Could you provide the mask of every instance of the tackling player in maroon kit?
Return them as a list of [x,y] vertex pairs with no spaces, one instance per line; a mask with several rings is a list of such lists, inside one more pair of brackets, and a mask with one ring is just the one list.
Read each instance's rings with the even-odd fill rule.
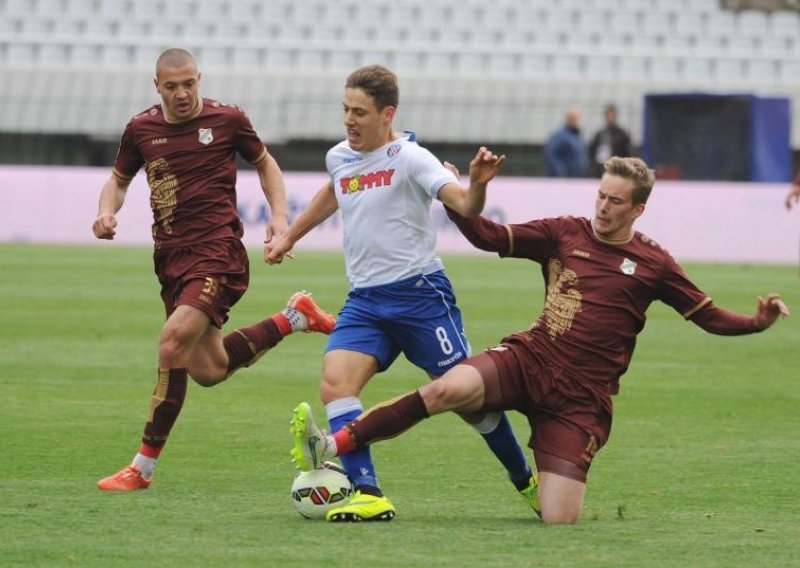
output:
[[526,415],[532,428],[530,443],[539,471],[540,514],[544,522],[558,524],[576,523],[582,507],[588,471],[596,452],[608,441],[612,418],[612,396],[619,391],[619,380],[628,368],[638,334],[644,327],[646,310],[654,300],[661,300],[707,332],[724,335],[738,335],[760,332],[789,312],[777,293],[758,299],[755,316],[742,315],[719,307],[692,283],[669,253],[645,235],[632,229],[635,221],[643,212],[655,179],[653,173],[641,159],[613,157],[607,162],[597,195],[594,219],[565,217],[536,220],[521,224],[501,225],[482,217],[468,220],[451,211],[447,212],[470,242],[478,248],[507,257],[527,258],[541,264],[546,286],[544,311],[530,329],[505,337],[500,344],[463,362],[438,379],[388,404],[378,404],[334,434],[325,436],[315,425],[307,402],[296,407],[292,423],[295,445],[291,453],[300,469],[318,467],[318,462],[377,441],[399,435],[424,418],[450,410],[466,413],[514,409]]
[[238,107],[199,97],[200,74],[193,56],[183,49],[169,49],[157,59],[155,85],[163,101],[131,119],[125,128],[112,174],[103,186],[93,232],[98,239],[113,239],[116,232],[116,214],[123,205],[128,186],[141,167],[146,171],[153,217],[154,263],[167,316],[158,343],[158,375],[140,448],[130,465],[97,483],[100,489],[128,491],[149,488],[157,459],[182,408],[190,375],[200,386],[215,386],[240,368],[251,364],[293,331],[331,332],[335,319],[320,309],[305,291],[294,294],[284,310],[249,327],[238,329],[223,337],[221,329],[232,306],[242,297],[249,284],[248,256],[242,241],[243,227],[236,210],[236,153],[254,165],[271,212],[265,240],[287,231],[288,217],[282,171],[254,130],[247,115]]

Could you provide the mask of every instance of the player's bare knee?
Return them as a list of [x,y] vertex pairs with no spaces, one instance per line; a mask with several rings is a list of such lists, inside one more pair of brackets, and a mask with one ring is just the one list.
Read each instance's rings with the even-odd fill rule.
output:
[[181,336],[175,328],[168,327],[163,329],[159,338],[158,351],[160,361],[165,362],[173,361],[182,356],[186,348],[185,341],[182,340]]
[[448,410],[452,408],[451,397],[452,394],[448,386],[441,381],[437,380],[426,384],[419,391],[430,414],[434,414]]
[[223,372],[217,372],[216,370],[206,369],[194,370],[196,369],[190,369],[190,375],[197,385],[208,388],[212,387],[227,379],[227,375]]
[[579,519],[580,513],[579,511],[568,511],[564,510],[554,511],[548,510],[543,507],[542,510],[542,522],[551,525],[569,525],[577,523]]
[[319,391],[321,400],[326,403],[345,397],[354,396],[358,396],[360,393],[358,386],[353,384],[339,376],[335,376],[330,374],[324,373],[320,384]]

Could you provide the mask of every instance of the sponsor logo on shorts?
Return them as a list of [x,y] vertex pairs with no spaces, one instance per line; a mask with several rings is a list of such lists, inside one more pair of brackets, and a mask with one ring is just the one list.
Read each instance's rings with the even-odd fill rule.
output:
[[594,435],[591,435],[581,457],[587,464],[591,464],[591,463],[597,452],[599,448],[596,439]]
[[437,362],[437,366],[441,368],[452,365],[455,362],[465,357],[462,351],[458,351],[448,358],[444,360]]
[[199,297],[200,300],[207,304],[211,305],[213,302],[219,291],[219,284],[215,279],[210,277],[206,277],[204,286]]

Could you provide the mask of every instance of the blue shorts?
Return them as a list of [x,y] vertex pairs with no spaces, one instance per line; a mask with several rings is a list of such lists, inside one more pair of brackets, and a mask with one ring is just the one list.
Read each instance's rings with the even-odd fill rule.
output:
[[471,355],[471,348],[464,331],[462,317],[449,279],[442,270],[428,274],[416,276],[386,285],[352,289],[338,316],[336,325],[328,340],[326,351],[342,349],[373,355],[378,361],[380,371],[387,369],[401,352],[416,366],[436,378]]

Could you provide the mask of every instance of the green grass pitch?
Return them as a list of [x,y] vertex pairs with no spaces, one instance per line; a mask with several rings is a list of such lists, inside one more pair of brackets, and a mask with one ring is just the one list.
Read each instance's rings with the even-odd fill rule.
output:
[[[3,244],[0,249],[0,563],[4,566],[467,566],[797,566],[800,558],[800,500],[797,480],[800,455],[800,284],[795,266],[687,265],[688,274],[721,305],[750,313],[759,294],[779,290],[797,315],[758,336],[727,338],[707,335],[662,304],[655,304],[618,398],[611,441],[599,454],[591,471],[582,521],[573,527],[546,527],[535,521],[477,435],[450,414],[426,421],[402,437],[372,447],[384,488],[399,510],[392,524],[332,525],[302,519],[288,498],[294,471],[288,459],[290,410],[305,399],[321,414],[317,391],[324,338],[315,334],[291,336],[251,368],[210,390],[191,384],[184,410],[162,455],[152,489],[131,494],[108,494],[95,489],[96,480],[126,465],[137,447],[155,378],[157,336],[164,318],[148,249],[108,244],[92,247]],[[537,315],[544,294],[537,264],[486,256],[446,257],[475,350],[494,344],[506,333],[527,327]],[[234,309],[228,330],[278,311],[294,289],[309,288],[322,305],[337,311],[347,291],[341,255],[298,251],[296,260],[268,268],[253,250],[251,290]],[[372,380],[362,397],[368,405],[415,388],[424,377],[403,360]],[[519,415],[511,415],[520,439],[527,441],[527,426]]]

